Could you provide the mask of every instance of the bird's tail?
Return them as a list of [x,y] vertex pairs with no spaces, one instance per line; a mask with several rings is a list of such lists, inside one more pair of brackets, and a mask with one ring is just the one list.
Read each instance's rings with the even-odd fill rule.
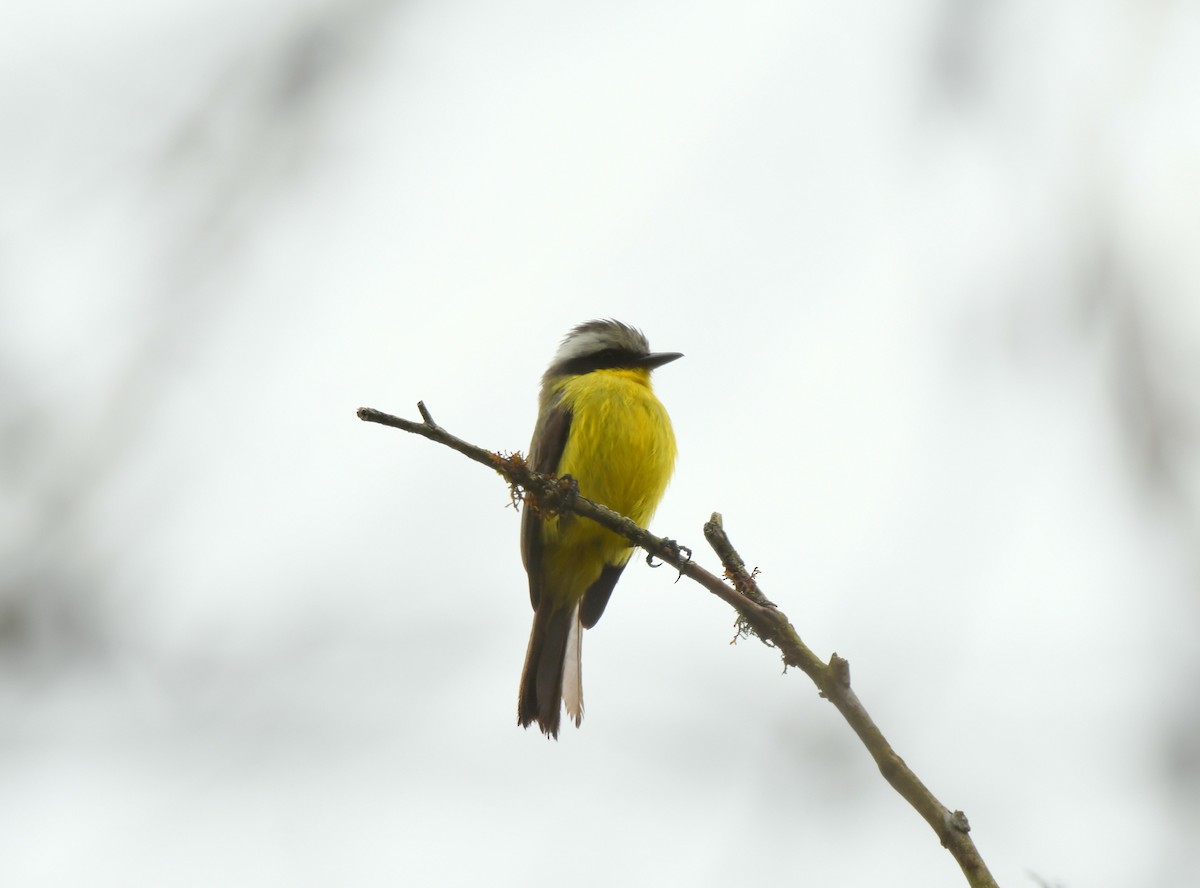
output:
[[535,721],[546,736],[557,738],[560,723],[561,701],[566,705],[568,716],[579,726],[583,712],[581,673],[581,642],[582,628],[579,615],[579,604],[552,610],[550,602],[543,600],[542,605],[535,613],[521,683],[518,708],[518,722],[526,728]]

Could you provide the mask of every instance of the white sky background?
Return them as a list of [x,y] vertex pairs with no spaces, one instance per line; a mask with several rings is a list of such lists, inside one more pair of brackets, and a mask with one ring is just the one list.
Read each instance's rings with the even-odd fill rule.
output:
[[969,814],[977,844],[1001,884],[1189,886],[1200,880],[1200,410],[1200,13],[1184,2],[747,4],[359,3],[87,4],[8,2],[0,18],[0,884],[17,886],[576,885],[963,885],[961,872],[807,680],[753,640],[730,647],[733,615],[718,600],[635,559],[585,650],[586,722],[555,744],[515,727],[516,690],[531,614],[505,485],[452,452],[354,418],[361,404],[413,416],[419,398],[449,430],[494,449],[525,449],[540,373],[567,328],[606,315],[643,326],[654,347],[688,354],[655,376],[682,443],[678,472],[654,524],[713,567],[699,528],[713,510],[812,648],[849,658],[856,690],[896,748],[942,801]]

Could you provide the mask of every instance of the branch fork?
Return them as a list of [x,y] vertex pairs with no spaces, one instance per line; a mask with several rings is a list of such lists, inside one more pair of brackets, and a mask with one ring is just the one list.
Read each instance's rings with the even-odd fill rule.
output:
[[357,410],[358,419],[404,430],[447,446],[501,474],[510,486],[514,505],[524,499],[527,506],[585,517],[618,534],[653,557],[672,566],[736,609],[739,637],[757,636],[764,644],[779,650],[786,666],[801,669],[817,687],[821,697],[833,704],[863,743],[886,780],[924,818],[959,865],[972,888],[996,888],[996,883],[969,835],[969,825],[964,812],[948,810],[930,791],[892,748],[851,688],[849,661],[834,653],[827,664],[806,646],[784,612],[764,595],[756,582],[757,568],[749,572],[725,531],[721,514],[714,512],[703,528],[704,536],[724,566],[723,578],[694,563],[691,550],[670,539],[655,536],[629,519],[580,495],[575,480],[533,472],[521,454],[500,455],[460,439],[438,425],[423,402],[416,405],[423,421],[415,422],[365,407]]

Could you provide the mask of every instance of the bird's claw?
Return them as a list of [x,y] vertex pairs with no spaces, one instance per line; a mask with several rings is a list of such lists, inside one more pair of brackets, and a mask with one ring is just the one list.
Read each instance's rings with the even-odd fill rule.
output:
[[[681,564],[679,576],[676,581],[682,576],[682,565],[690,562],[692,558],[692,550],[685,546],[680,545],[676,541],[669,539],[663,539],[664,548],[670,552],[674,557]],[[647,553],[646,562],[651,568],[657,568],[664,562],[660,559],[656,564],[654,553]]]

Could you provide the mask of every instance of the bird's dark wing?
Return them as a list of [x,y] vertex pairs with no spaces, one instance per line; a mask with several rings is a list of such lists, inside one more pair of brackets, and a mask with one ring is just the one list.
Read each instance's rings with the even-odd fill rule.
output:
[[[529,461],[534,471],[541,473],[556,473],[565,447],[571,426],[572,412],[567,408],[557,404],[548,408],[548,413],[539,424],[530,448]],[[522,514],[521,543],[522,559],[528,573],[531,603],[535,611],[539,607],[543,577],[542,549],[544,544],[541,529],[541,521],[527,505]]]
[[580,608],[580,621],[584,628],[590,629],[596,624],[602,615],[615,586],[628,561],[628,560],[618,565],[609,564],[604,567],[599,578],[584,592]]

